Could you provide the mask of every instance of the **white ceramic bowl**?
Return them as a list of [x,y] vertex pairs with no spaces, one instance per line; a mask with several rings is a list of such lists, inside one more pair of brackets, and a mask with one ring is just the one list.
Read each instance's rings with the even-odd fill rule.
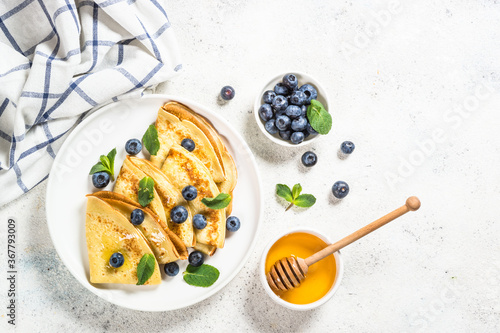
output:
[[276,295],[272,290],[267,282],[265,269],[267,256],[270,249],[279,239],[286,235],[299,232],[309,233],[318,237],[328,244],[331,244],[331,240],[324,234],[315,229],[304,227],[299,227],[297,228],[293,228],[274,237],[267,245],[262,255],[259,267],[260,279],[264,289],[271,299],[280,305],[293,310],[304,311],[316,308],[327,302],[335,293],[339,287],[343,276],[343,271],[344,271],[342,258],[339,251],[334,254],[336,265],[336,276],[333,284],[329,292],[316,302],[305,304],[295,304],[287,302]]
[[310,84],[314,86],[318,93],[317,100],[321,102],[325,108],[325,109],[329,111],[329,103],[326,91],[320,83],[315,79],[307,74],[295,71],[291,71],[277,75],[265,83],[257,95],[254,105],[254,115],[258,126],[264,135],[272,141],[280,145],[290,147],[300,147],[309,144],[322,135],[311,135],[305,139],[301,144],[294,144],[289,141],[284,140],[280,138],[278,133],[273,135],[266,131],[264,124],[259,115],[258,111],[261,105],[264,104],[262,97],[263,93],[268,90],[273,90],[275,85],[280,82],[285,75],[290,73],[295,75],[298,78],[299,86],[306,84]]

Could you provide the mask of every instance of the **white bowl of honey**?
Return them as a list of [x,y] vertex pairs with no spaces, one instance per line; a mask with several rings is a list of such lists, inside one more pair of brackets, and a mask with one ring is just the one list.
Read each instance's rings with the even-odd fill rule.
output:
[[314,309],[326,303],[336,292],[340,284],[343,274],[343,262],[339,251],[333,254],[311,266],[308,271],[306,278],[299,287],[287,291],[280,294],[275,293],[270,287],[266,278],[266,274],[276,262],[282,258],[292,256],[305,258],[315,253],[324,248],[331,243],[330,239],[325,235],[317,230],[310,228],[299,227],[288,230],[272,239],[266,247],[263,253],[260,264],[260,278],[265,291],[275,302],[289,309],[303,311]]

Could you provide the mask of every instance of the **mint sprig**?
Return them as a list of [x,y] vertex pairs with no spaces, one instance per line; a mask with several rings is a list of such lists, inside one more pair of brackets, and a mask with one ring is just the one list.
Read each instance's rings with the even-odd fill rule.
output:
[[313,129],[317,131],[320,134],[327,134],[331,130],[332,124],[332,119],[331,115],[324,107],[321,102],[317,101],[318,100],[313,99],[307,109],[307,117]]
[[154,124],[153,124],[148,127],[148,128],[142,138],[142,141],[144,145],[151,155],[156,155],[160,147],[160,145],[158,137],[158,132]]
[[299,183],[293,186],[292,191],[288,186],[284,184],[276,184],[276,194],[280,197],[284,198],[288,202],[290,202],[290,204],[285,211],[289,210],[292,206],[305,207],[310,207],[314,205],[316,201],[316,199],[313,195],[309,194],[301,194],[302,188]]
[[212,285],[216,282],[219,277],[220,273],[218,269],[210,265],[204,264],[198,267],[191,266],[193,265],[188,265],[185,272],[183,273],[183,277],[184,281],[190,285],[200,287],[208,287]]
[[144,207],[148,205],[154,198],[154,181],[151,177],[146,176],[139,182],[138,197],[139,204]]
[[138,280],[137,285],[143,285],[152,275],[154,271],[155,267],[155,261],[156,261],[153,255],[151,254],[144,254],[141,259],[137,267],[137,274]]
[[226,193],[220,193],[214,198],[204,198],[200,201],[209,208],[216,210],[217,209],[222,209],[227,207],[231,201],[231,195],[230,195]]
[[91,175],[98,172],[102,172],[103,171],[108,173],[111,177],[114,182],[114,162],[116,154],[116,148],[114,148],[106,155],[101,155],[100,158],[100,162],[99,162],[92,167],[89,173]]

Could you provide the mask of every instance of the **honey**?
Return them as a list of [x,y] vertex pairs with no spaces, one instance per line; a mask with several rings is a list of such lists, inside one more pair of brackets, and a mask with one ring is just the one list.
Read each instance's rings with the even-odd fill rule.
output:
[[[336,275],[336,264],[334,256],[332,255],[310,266],[306,277],[299,287],[277,295],[287,302],[295,304],[308,304],[319,300],[329,292],[334,283]],[[312,234],[303,232],[296,232],[284,236],[277,241],[270,249],[267,255],[265,267],[267,273],[275,263],[279,259],[292,256],[299,257],[304,259],[313,254],[326,247],[328,244],[318,237]]]

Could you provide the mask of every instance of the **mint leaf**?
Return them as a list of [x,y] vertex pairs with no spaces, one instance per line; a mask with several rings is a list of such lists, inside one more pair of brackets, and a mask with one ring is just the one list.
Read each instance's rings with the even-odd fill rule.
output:
[[153,273],[155,268],[155,264],[156,260],[152,254],[144,254],[141,259],[137,267],[137,274],[138,280],[137,285],[142,285],[151,277]]
[[209,208],[214,209],[222,209],[227,207],[231,201],[231,197],[229,194],[225,193],[220,193],[214,198],[204,198],[200,201]]
[[276,194],[280,197],[284,198],[286,201],[291,202],[293,201],[292,192],[288,186],[284,184],[277,184],[276,187]]
[[332,119],[331,115],[324,107],[319,101],[313,99],[307,109],[307,117],[313,129],[317,131],[320,134],[327,134],[331,130],[332,124]]
[[89,174],[92,174],[103,171],[108,173],[111,177],[114,182],[114,161],[116,154],[116,148],[112,148],[114,149],[110,151],[107,156],[103,155],[100,156],[100,162],[99,162],[92,167]]
[[153,200],[154,196],[154,180],[146,175],[139,183],[138,196],[138,200],[141,205],[141,206],[145,207],[146,206]]
[[315,204],[316,200],[316,199],[313,195],[309,194],[301,194],[303,195],[299,195],[294,201],[294,204],[299,207],[310,207]]
[[158,133],[156,128],[153,123],[152,125],[150,125],[145,133],[142,138],[142,141],[144,145],[151,155],[156,155],[160,147],[160,145],[158,137]]
[[188,265],[185,272],[183,273],[183,277],[184,281],[190,285],[200,287],[208,287],[212,285],[216,282],[219,277],[220,273],[218,269],[210,265],[204,264],[198,267],[191,266],[193,265]]
[[297,198],[302,190],[302,188],[300,184],[301,183],[298,183],[294,185],[292,190],[292,194],[294,201]]

